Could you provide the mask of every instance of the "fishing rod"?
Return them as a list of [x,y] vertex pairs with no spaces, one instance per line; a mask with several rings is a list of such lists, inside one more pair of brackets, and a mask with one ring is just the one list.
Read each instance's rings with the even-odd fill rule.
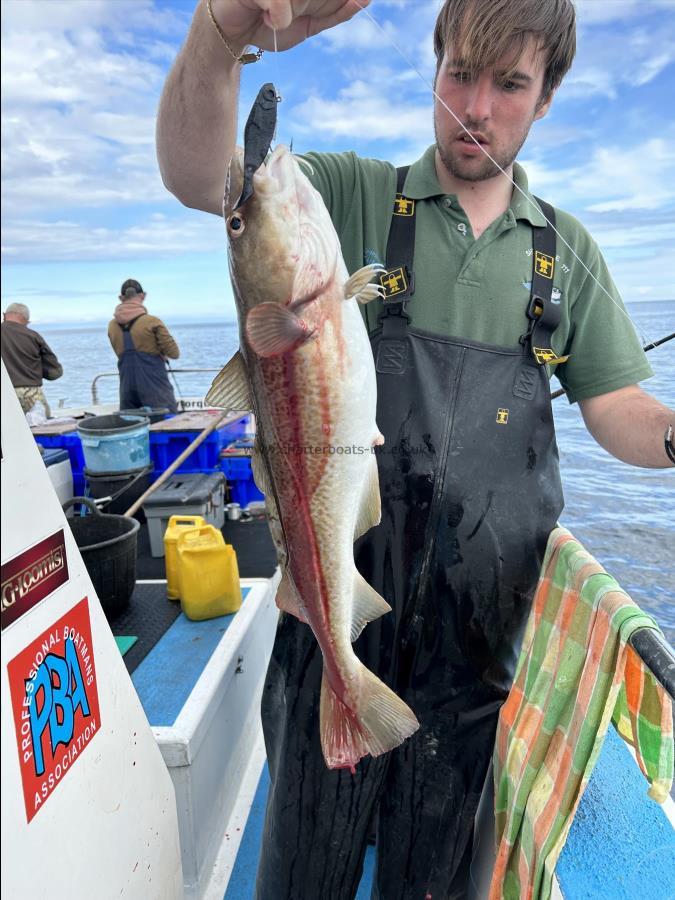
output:
[[175,386],[180,400],[183,401],[184,399],[177,379],[168,361],[169,360],[165,360],[165,365],[166,371],[170,374]]
[[[642,349],[645,353],[675,338],[675,332],[674,332],[658,340],[649,343],[643,346]],[[551,394],[551,399],[554,399],[565,394],[565,390],[561,388]]]

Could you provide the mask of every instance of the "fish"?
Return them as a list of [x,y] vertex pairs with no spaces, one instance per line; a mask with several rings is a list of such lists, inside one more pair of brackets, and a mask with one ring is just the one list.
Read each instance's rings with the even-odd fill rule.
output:
[[228,238],[229,269],[239,322],[240,348],[215,379],[206,399],[211,406],[255,411],[256,443],[252,458],[253,479],[264,495],[282,575],[276,597],[278,608],[310,626],[323,655],[319,726],[322,751],[328,769],[351,768],[367,755],[378,756],[400,745],[420,726],[412,710],[357,658],[352,645],[368,622],[392,611],[390,606],[361,576],[354,563],[353,542],[380,521],[381,508],[375,448],[384,440],[376,425],[377,384],[372,350],[359,306],[383,295],[381,286],[371,280],[385,269],[376,265],[365,266],[350,276],[342,257],[339,239],[322,197],[310,183],[297,157],[280,144],[252,176],[253,191],[243,205],[235,208],[243,180],[243,154],[238,148],[229,165],[223,208]]

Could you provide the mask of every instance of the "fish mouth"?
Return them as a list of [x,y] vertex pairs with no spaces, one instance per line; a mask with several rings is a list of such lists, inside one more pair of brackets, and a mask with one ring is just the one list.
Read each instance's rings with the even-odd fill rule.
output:
[[[272,196],[280,192],[288,182],[294,180],[292,176],[293,172],[292,156],[285,146],[279,145],[260,166],[252,176],[252,193],[242,206],[247,208],[252,198],[256,193],[259,197]],[[225,217],[234,212],[241,194],[244,182],[244,150],[237,145],[231,159],[228,169],[223,205]]]
[[[329,216],[322,199],[305,174],[298,160],[286,145],[278,145],[252,177],[252,192],[243,205],[241,215],[257,235],[253,240],[259,254],[264,246],[271,246],[277,259],[285,259],[290,263],[287,267],[303,273],[301,278],[293,276],[281,304],[288,306],[294,303],[304,306],[314,300],[335,276],[340,256],[339,245],[331,240],[328,230],[334,235]],[[238,147],[231,160],[224,208],[226,221],[234,210],[228,208],[228,200],[237,204],[243,180],[243,151]],[[230,249],[250,247],[250,241],[233,244],[229,231]]]
[[[253,196],[271,197],[290,188],[299,198],[303,195],[302,186],[302,173],[294,156],[285,145],[278,145],[256,171],[252,177]],[[233,212],[238,197],[240,196],[244,178],[244,153],[241,147],[236,147],[229,166],[224,202],[225,211]],[[244,205],[249,205],[250,196]]]
[[260,167],[253,176],[253,191],[263,195],[270,195],[280,192],[290,182],[295,183],[293,158],[288,148],[279,144],[265,162]]

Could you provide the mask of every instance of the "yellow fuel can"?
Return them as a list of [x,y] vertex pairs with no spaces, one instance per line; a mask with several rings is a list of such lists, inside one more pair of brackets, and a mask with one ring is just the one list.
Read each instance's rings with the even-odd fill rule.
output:
[[190,528],[179,533],[177,544],[179,579],[179,591],[182,609],[187,617],[194,620],[203,620],[236,612],[241,606],[242,598],[236,553],[231,545],[226,544],[220,530],[211,525],[207,524],[198,528]]
[[170,517],[164,536],[165,561],[167,584],[167,598],[173,600],[178,600],[180,596],[177,545],[179,535],[187,529],[192,528],[198,528],[207,524],[204,518],[199,515],[189,515],[183,516],[175,515]]

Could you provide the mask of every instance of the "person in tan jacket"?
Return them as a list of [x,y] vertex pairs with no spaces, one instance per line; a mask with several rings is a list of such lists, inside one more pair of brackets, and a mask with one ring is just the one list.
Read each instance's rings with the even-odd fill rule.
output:
[[168,378],[165,360],[179,358],[178,345],[161,319],[149,314],[144,304],[145,294],[139,282],[129,278],[122,284],[118,304],[108,328],[108,335],[112,346],[118,357],[118,367],[120,375],[120,409],[136,409],[141,407],[168,408],[170,412],[177,412],[177,405],[175,395]]

